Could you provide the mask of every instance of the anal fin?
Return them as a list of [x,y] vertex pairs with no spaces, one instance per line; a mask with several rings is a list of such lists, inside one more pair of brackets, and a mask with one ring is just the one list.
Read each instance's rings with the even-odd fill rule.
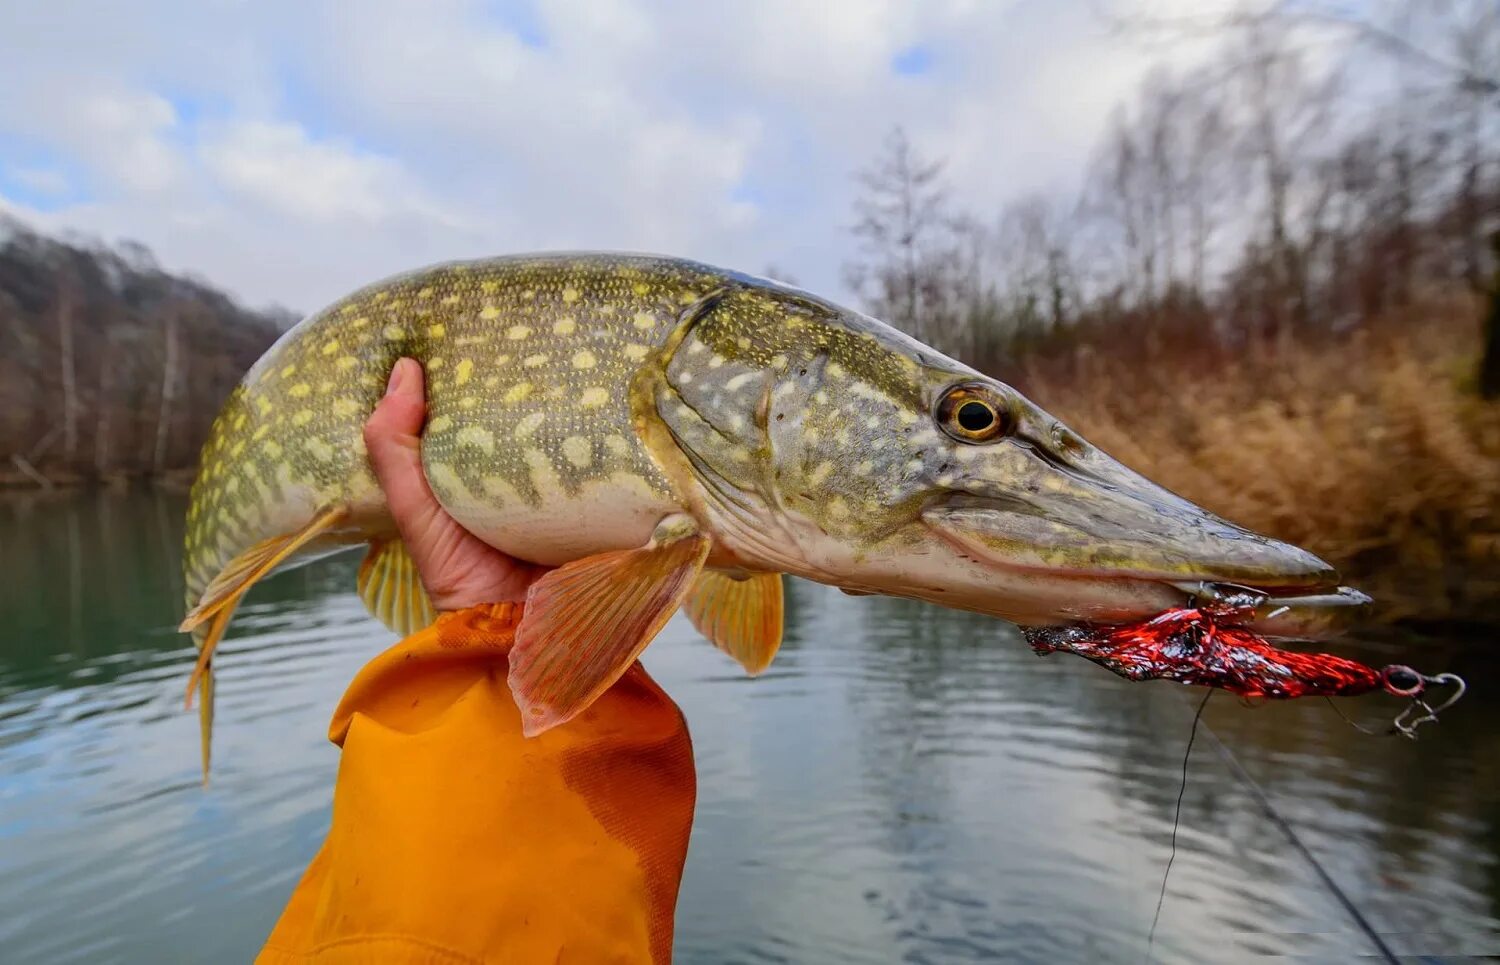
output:
[[308,543],[347,518],[348,509],[340,506],[319,513],[298,531],[258,542],[231,560],[209,584],[198,603],[188,614],[178,629],[184,632],[193,631],[212,619],[208,632],[199,643],[198,659],[187,686],[185,702],[190,708],[194,689],[209,666],[214,651],[226,628],[232,611],[249,588]]
[[359,570],[358,591],[370,613],[388,627],[404,637],[428,626],[436,619],[436,612],[422,583],[415,565],[402,540],[394,538],[372,542]]
[[341,522],[348,516],[347,507],[339,506],[320,512],[301,528],[295,531],[266,539],[254,544],[230,560],[209,583],[200,596],[198,603],[189,611],[178,629],[187,633],[206,621],[222,608],[236,601],[257,581],[267,575],[306,544]]
[[735,659],[750,675],[757,675],[769,666],[779,649],[783,634],[784,604],[782,575],[778,573],[760,573],[739,579],[718,570],[703,570],[683,608],[696,628],[719,649]]
[[711,540],[676,520],[661,523],[651,543],[639,549],[604,553],[574,561],[547,573],[530,588],[509,658],[509,686],[521,711],[524,735],[535,736],[580,714],[624,673],[689,594],[708,554]]

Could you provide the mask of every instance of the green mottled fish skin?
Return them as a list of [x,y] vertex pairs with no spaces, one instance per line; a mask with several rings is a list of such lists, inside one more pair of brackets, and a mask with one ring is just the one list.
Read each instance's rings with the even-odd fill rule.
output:
[[[189,607],[228,562],[260,541],[300,531],[322,510],[348,508],[340,527],[304,548],[312,552],[388,536],[394,527],[366,459],[360,432],[398,358],[410,355],[425,366],[428,415],[422,439],[423,467],[439,501],[462,525],[496,548],[550,566],[611,550],[641,548],[665,518],[686,513],[712,541],[708,566],[733,572],[785,572],[860,591],[914,597],[1027,622],[1134,619],[1183,602],[1171,580],[1209,580],[1280,587],[1324,586],[1332,571],[1312,555],[1234,527],[1129,471],[1007,386],[944,356],[871,318],[776,283],[683,260],[617,254],[551,254],[439,265],[362,289],[305,320],[274,345],[230,396],[211,431],[191,498],[185,560]],[[1006,430],[977,444],[942,416],[941,401],[967,386],[985,394]]]
[[669,482],[633,431],[629,400],[630,376],[665,340],[685,307],[727,281],[724,275],[690,262],[648,257],[555,255],[447,264],[395,278],[356,292],[301,322],[274,345],[229,397],[211,430],[191,497],[184,566],[190,604],[228,560],[258,541],[296,530],[320,507],[348,503],[361,510],[353,526],[339,537],[354,542],[391,529],[365,455],[360,429],[383,393],[390,369],[401,356],[415,357],[426,370],[428,413],[422,448],[431,483],[443,503],[466,518],[501,509],[539,510],[551,497],[576,495],[592,482],[622,479],[632,501],[676,505]]

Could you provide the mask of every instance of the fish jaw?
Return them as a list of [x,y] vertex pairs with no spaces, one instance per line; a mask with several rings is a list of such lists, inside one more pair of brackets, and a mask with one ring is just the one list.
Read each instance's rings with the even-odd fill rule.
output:
[[[1136,621],[1213,592],[1250,593],[1263,605],[1246,616],[1287,633],[1327,634],[1360,608],[1360,595],[1337,590],[1337,572],[1314,554],[1234,525],[1128,469],[1016,392],[876,322],[791,292],[731,292],[686,323],[637,397],[639,423],[655,428],[660,453],[703,523],[746,569],[776,569],[854,590],[915,598],[1034,625]],[[945,402],[959,389],[991,400],[1004,417],[1005,432],[970,440],[945,419]]]

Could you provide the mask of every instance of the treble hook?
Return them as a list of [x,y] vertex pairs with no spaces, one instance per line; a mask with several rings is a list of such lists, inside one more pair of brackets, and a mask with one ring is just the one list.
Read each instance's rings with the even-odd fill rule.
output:
[[[1423,675],[1406,666],[1394,665],[1382,669],[1381,676],[1384,688],[1393,695],[1411,698],[1411,702],[1393,721],[1390,733],[1399,734],[1413,740],[1417,738],[1417,730],[1423,723],[1439,721],[1439,714],[1456,704],[1466,693],[1467,685],[1463,678],[1453,673],[1442,673],[1435,676]],[[1451,686],[1455,691],[1443,702],[1435,708],[1422,697],[1426,689],[1432,685]]]

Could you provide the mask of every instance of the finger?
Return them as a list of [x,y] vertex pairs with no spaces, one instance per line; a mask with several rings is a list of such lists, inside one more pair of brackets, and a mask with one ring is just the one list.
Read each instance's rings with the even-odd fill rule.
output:
[[364,426],[364,438],[371,465],[385,495],[391,513],[409,550],[420,566],[427,547],[435,536],[434,524],[443,512],[427,482],[421,463],[419,435],[425,413],[424,380],[421,366],[414,360],[402,357],[393,368],[385,394]]

